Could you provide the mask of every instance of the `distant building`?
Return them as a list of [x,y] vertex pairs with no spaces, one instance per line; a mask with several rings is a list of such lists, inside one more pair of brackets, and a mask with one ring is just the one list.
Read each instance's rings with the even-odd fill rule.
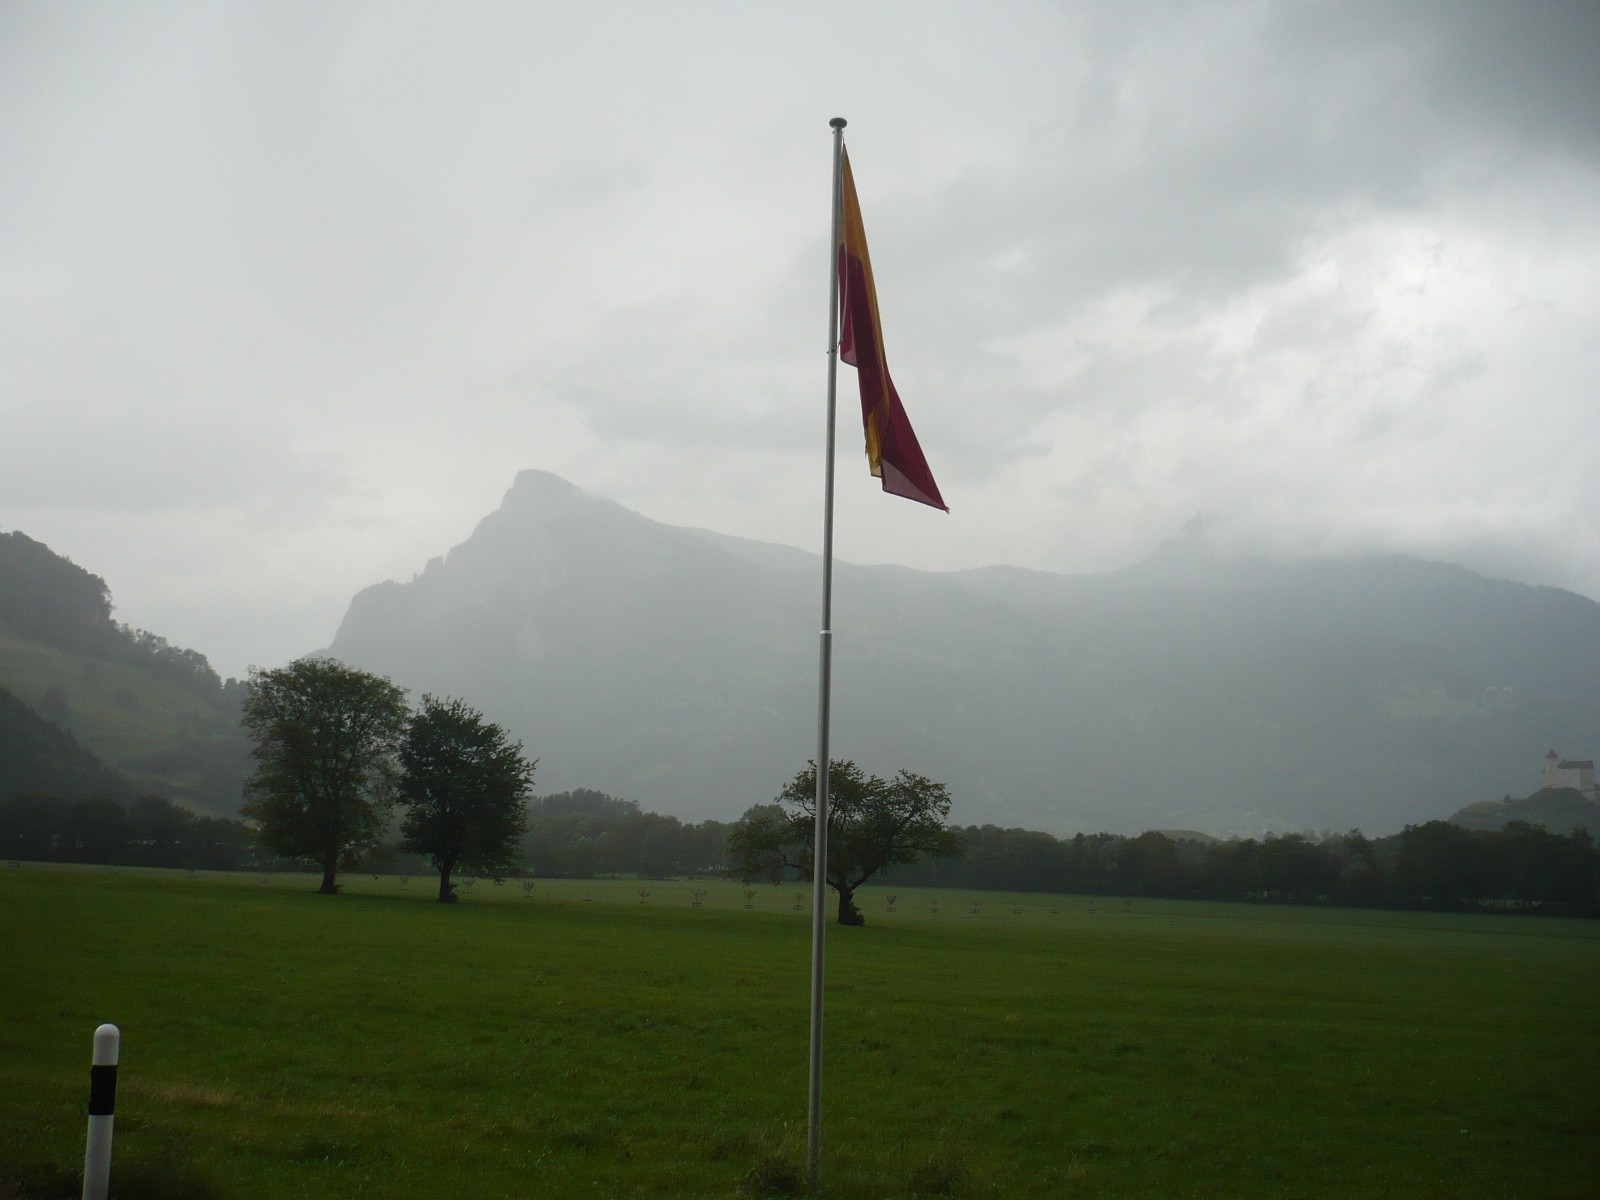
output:
[[1540,778],[1540,789],[1564,788],[1577,790],[1591,800],[1599,798],[1595,781],[1593,760],[1565,760],[1552,748],[1546,755]]

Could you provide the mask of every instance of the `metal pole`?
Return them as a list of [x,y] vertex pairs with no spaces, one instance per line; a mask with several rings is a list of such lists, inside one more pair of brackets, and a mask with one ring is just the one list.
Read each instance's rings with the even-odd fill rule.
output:
[[94,1033],[82,1200],[106,1200],[108,1193],[112,1145],[117,1067],[119,1057],[120,1031],[114,1024],[101,1024]]
[[831,614],[835,445],[839,307],[838,248],[839,244],[842,132],[847,120],[836,117],[829,122],[834,136],[830,267],[823,563],[822,616],[819,649],[818,744],[816,766],[808,1101],[808,1176],[812,1192],[820,1188],[824,954],[826,925],[827,843],[830,747],[831,650],[832,646]]

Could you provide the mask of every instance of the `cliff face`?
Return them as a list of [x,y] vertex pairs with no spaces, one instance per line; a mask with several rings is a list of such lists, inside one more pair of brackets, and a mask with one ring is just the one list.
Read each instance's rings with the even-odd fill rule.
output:
[[[1522,791],[1549,743],[1590,744],[1600,696],[1600,605],[1568,593],[1488,580],[1456,567],[1402,559],[1286,564],[1217,561],[1199,537],[1185,536],[1134,568],[1098,576],[1062,576],[1004,568],[942,574],[838,564],[835,595],[834,752],[881,773],[905,767],[950,783],[958,819],[1051,829],[1189,827],[1221,832],[1314,826],[1386,832],[1486,796]],[[355,597],[330,652],[417,691],[460,696],[515,732],[539,760],[539,790],[593,787],[687,817],[730,817],[770,797],[815,752],[817,560],[802,552],[658,524],[543,473],[526,471],[473,535],[408,583],[380,583]]]

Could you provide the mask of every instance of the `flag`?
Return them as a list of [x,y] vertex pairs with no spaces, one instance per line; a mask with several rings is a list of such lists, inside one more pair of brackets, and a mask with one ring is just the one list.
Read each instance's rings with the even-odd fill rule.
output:
[[837,250],[841,306],[840,357],[857,369],[868,459],[872,475],[882,478],[883,490],[948,512],[887,370],[872,272],[863,225],[847,154],[842,159],[840,232]]

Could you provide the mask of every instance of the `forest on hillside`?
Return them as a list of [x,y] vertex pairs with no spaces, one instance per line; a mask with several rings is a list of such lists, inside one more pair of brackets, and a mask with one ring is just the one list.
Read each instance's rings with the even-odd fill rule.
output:
[[138,794],[156,793],[219,816],[237,812],[249,749],[238,723],[244,683],[220,679],[203,654],[173,645],[159,635],[117,622],[107,582],[18,531],[0,535],[0,797],[14,791],[84,798],[99,796],[126,799]]
[[237,680],[222,681],[201,652],[174,646],[161,636],[114,621],[110,590],[104,579],[80,567],[21,532],[0,532],[0,620],[22,635],[53,648],[99,660],[136,666],[213,703],[223,703],[225,695],[236,694],[241,686]]

